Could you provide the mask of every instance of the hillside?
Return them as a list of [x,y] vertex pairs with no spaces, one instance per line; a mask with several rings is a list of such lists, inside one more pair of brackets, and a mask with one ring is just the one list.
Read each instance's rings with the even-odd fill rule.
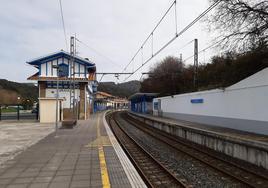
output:
[[[20,83],[9,81],[4,79],[0,79],[0,104],[17,104],[18,102],[18,96],[23,104],[23,100],[30,99],[31,102],[36,101],[37,101],[38,97],[38,89],[34,84],[24,83]],[[131,81],[123,83],[117,84],[113,82],[103,82],[99,83],[98,90],[99,91],[101,91],[109,93],[116,96],[124,97],[128,97],[133,94],[137,92],[139,92],[140,86],[140,82],[138,81]]]
[[18,98],[19,96],[22,103],[24,99],[25,100],[28,99],[32,101],[37,101],[38,97],[38,89],[34,84],[24,83],[20,83],[9,81],[4,79],[0,79],[0,104],[14,104],[18,103]]
[[115,96],[126,97],[128,97],[133,94],[137,92],[139,92],[141,86],[139,81],[130,81],[128,82],[116,84],[113,82],[100,82],[98,87],[98,91],[101,91],[109,93]]

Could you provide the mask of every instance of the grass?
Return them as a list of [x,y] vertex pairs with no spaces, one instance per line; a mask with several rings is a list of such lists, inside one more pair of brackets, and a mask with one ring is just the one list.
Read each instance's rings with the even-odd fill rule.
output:
[[13,112],[17,112],[17,108],[12,107],[3,109],[2,110],[1,112],[4,113]]

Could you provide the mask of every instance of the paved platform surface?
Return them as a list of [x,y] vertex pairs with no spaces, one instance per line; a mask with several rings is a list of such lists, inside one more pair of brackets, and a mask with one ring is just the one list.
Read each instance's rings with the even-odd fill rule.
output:
[[85,187],[120,187],[125,188],[132,187],[144,187],[144,184],[139,184],[142,186],[135,186],[135,183],[131,182],[129,176],[117,154],[107,134],[106,128],[103,123],[103,113],[92,115],[90,120],[83,121],[79,121],[77,126],[73,129],[63,129],[59,130],[56,137],[54,132],[36,144],[30,147],[12,160],[5,162],[6,166],[0,169],[0,188],[48,188],[62,188]]
[[41,139],[43,138],[54,131],[54,128],[53,124],[41,124],[37,122],[12,121],[1,121],[0,124],[0,168],[6,161],[11,159],[13,158],[18,154],[37,142]]
[[218,134],[230,137],[238,138],[250,141],[253,141],[262,142],[266,144],[268,143],[268,136],[259,134],[252,133],[244,131],[237,130],[233,129],[216,126],[209,125],[203,124],[194,123],[186,121],[169,118],[163,117],[154,116],[149,114],[142,114],[131,112],[132,113],[137,115],[140,116],[146,117],[153,120],[161,122],[165,122],[171,124],[173,124],[185,127],[197,129],[204,131],[214,132]]

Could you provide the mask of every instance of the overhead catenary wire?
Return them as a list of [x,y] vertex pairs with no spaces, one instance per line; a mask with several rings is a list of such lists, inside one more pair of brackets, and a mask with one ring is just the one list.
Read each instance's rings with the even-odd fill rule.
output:
[[105,74],[103,74],[98,82],[102,82],[101,81],[103,78]]
[[67,52],[68,50],[68,44],[66,31],[64,19],[63,10],[62,4],[61,0],[59,0],[60,7],[61,17],[62,25],[64,34],[66,49]]
[[[225,38],[224,38],[220,40],[219,40],[204,48],[199,51],[198,50],[198,54],[202,53],[209,49],[213,47],[219,43],[225,40]],[[192,55],[188,57],[183,60],[183,64],[184,63],[190,59],[194,57],[194,55]]]
[[180,51],[189,45],[194,42],[194,39],[190,41],[185,44],[178,49],[178,51]]
[[89,49],[93,51],[100,56],[106,59],[111,63],[115,65],[119,68],[122,68],[119,64],[115,62],[108,57],[97,50],[93,48],[84,42],[76,38],[77,41]]
[[[123,70],[124,72],[133,61],[141,50],[146,43],[151,37],[152,39],[152,45],[153,43],[153,36],[154,32],[158,27],[160,24],[170,11],[175,4],[176,6],[176,0],[170,5],[170,6],[161,18],[157,23],[156,25],[145,40],[144,41],[141,46],[136,52],[129,62],[124,68]],[[152,48],[153,50],[153,45]],[[153,54],[152,55],[153,57]]]
[[139,70],[152,59],[157,55],[171,43],[177,38],[176,36],[174,37],[169,41],[161,48],[155,53],[154,52],[153,56],[148,59],[140,66],[135,70],[134,70],[132,74],[127,77],[124,81],[125,81],[129,78]]
[[143,74],[141,74],[141,76],[139,80],[141,81],[143,76]]
[[[176,40],[176,38],[180,36],[190,28],[202,18],[209,12],[218,5],[221,1],[219,0],[217,0],[204,11],[196,18],[179,32],[180,33],[176,33],[176,35],[165,44],[149,58],[140,66],[135,70],[134,69],[133,74],[130,75],[126,78],[123,80],[125,81],[129,78],[139,70],[145,65],[152,59],[168,46],[175,40]],[[137,53],[134,56],[130,62],[126,67],[132,62],[133,58],[135,58],[138,53],[140,49],[139,49]],[[174,4],[176,5],[175,0],[168,10],[169,11]],[[164,16],[168,13],[166,11],[166,14]],[[150,34],[148,38],[151,36]]]
[[[223,38],[215,42],[210,45],[199,51],[198,50],[198,54],[202,53],[218,44],[224,41],[225,39],[226,41],[226,37],[223,35],[222,35],[217,38]],[[194,57],[194,55],[192,55],[186,58],[185,59],[184,61],[183,59],[183,63],[184,63],[188,60]],[[249,25],[251,24],[249,24],[245,25],[245,26],[240,29],[243,29],[245,28]],[[192,41],[194,41],[193,39]]]

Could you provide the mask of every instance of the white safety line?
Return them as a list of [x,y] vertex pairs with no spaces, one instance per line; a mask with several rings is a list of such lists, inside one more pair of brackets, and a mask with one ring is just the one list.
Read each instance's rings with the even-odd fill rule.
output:
[[107,112],[105,112],[103,116],[103,122],[108,136],[116,153],[123,168],[127,176],[130,183],[133,188],[144,188],[148,187],[146,185],[131,162],[128,158],[118,142],[110,128],[105,118]]

